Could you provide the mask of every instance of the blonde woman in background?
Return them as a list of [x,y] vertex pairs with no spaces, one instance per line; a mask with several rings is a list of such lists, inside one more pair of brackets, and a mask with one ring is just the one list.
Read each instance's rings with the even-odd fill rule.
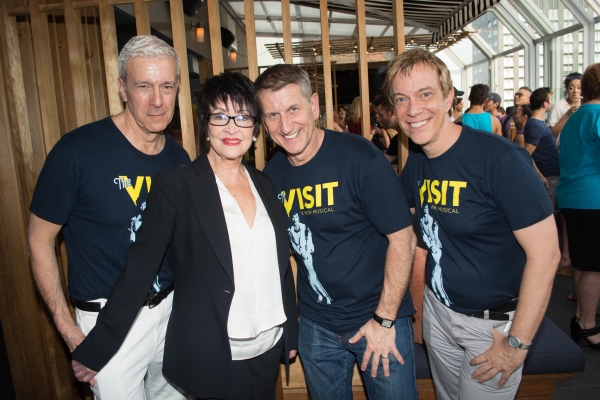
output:
[[356,97],[353,101],[351,105],[350,111],[347,120],[347,126],[348,132],[362,136],[361,123],[361,97]]

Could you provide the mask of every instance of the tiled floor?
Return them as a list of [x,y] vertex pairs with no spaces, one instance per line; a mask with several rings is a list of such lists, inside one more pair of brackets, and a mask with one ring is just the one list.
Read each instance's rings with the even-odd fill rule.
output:
[[[580,373],[574,373],[573,379],[568,381],[560,381],[555,384],[555,400],[593,400],[600,399],[600,351],[593,350],[583,342],[581,345],[586,357],[586,366],[584,371]],[[569,322],[575,311],[575,303],[566,299],[566,296],[574,290],[573,277],[556,276],[553,291],[547,313],[547,316],[564,331],[569,335]],[[600,318],[597,318],[597,322],[600,322]]]

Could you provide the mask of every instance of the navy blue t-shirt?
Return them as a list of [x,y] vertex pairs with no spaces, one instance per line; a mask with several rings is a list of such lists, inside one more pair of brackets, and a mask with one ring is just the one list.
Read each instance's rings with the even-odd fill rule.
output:
[[[387,235],[411,225],[413,219],[406,204],[401,185],[392,167],[380,151],[365,139],[354,135],[326,130],[323,142],[316,155],[304,165],[292,166],[284,153],[278,152],[269,163],[264,171],[272,180],[280,201],[291,244],[298,262],[298,293],[300,314],[335,333],[346,333],[358,329],[370,319],[377,307],[383,285],[385,260],[388,247]],[[415,313],[408,289],[397,315],[404,318]]]
[[[125,137],[110,117],[81,127],[63,136],[49,154],[39,177],[30,208],[31,212],[40,218],[64,226],[63,231],[69,257],[68,289],[71,297],[85,301],[108,297],[115,282],[125,265],[129,244],[135,241],[137,231],[142,223],[141,217],[146,205],[146,198],[151,187],[152,177],[157,173],[190,162],[188,154],[167,134],[163,151],[156,155],[147,155],[136,149]],[[166,257],[153,285],[150,289],[150,295],[167,288],[174,280]]]
[[545,189],[534,169],[530,156],[525,150],[497,135],[486,134],[463,125],[460,137],[450,148],[440,156],[430,159],[423,153],[411,152],[401,176],[409,207],[415,207],[420,233],[429,250],[426,266],[426,283],[440,302],[457,312],[470,313],[494,308],[518,297],[526,256],[512,232],[537,223],[552,214],[553,209]]
[[537,146],[535,150],[531,155],[541,173],[545,177],[560,176],[559,160],[559,156],[555,141],[553,137],[550,129],[544,122],[537,119],[530,118],[527,122],[524,129],[524,139],[526,144],[528,143]]

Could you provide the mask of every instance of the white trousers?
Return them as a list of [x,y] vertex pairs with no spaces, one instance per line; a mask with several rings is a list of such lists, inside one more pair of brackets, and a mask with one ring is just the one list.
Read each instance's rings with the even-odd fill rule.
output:
[[[124,342],[117,352],[106,365],[95,377],[96,386],[91,387],[95,400],[152,400],[185,399],[184,394],[167,382],[162,373],[164,344],[167,325],[171,311],[173,298],[173,291],[159,305],[151,309],[147,306],[142,307]],[[96,324],[98,312],[88,312],[76,309],[77,324],[86,336]],[[97,301],[106,301],[102,299]]]
[[427,352],[438,400],[457,399],[513,399],[518,389],[522,374],[522,366],[512,373],[507,382],[502,388],[498,388],[498,383],[501,378],[500,373],[488,381],[481,383],[471,377],[472,373],[481,366],[470,366],[469,361],[488,350],[492,343],[492,329],[508,334],[504,331],[509,321],[501,321],[489,320],[471,317],[455,312],[441,303],[430,289],[426,286],[423,313],[423,337],[427,347]]

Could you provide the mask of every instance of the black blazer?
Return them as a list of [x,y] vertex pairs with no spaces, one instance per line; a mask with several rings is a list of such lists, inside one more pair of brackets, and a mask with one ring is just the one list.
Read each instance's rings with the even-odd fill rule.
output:
[[[119,349],[140,309],[166,252],[173,270],[175,287],[172,311],[168,325],[164,353],[163,374],[189,394],[200,397],[232,399],[231,355],[227,327],[230,306],[235,291],[232,258],[226,223],[214,174],[205,155],[201,155],[193,163],[155,175],[147,201],[148,206],[144,212],[142,225],[137,233],[137,240],[130,247],[125,269],[117,281],[104,308],[100,312],[95,327],[73,353],[73,358],[92,370],[99,371]],[[293,276],[289,263],[290,248],[279,205],[270,180],[264,174],[249,166],[246,167],[266,208],[275,230],[284,307],[287,318],[283,332],[283,357],[289,366],[288,351],[298,348],[298,318]]]

